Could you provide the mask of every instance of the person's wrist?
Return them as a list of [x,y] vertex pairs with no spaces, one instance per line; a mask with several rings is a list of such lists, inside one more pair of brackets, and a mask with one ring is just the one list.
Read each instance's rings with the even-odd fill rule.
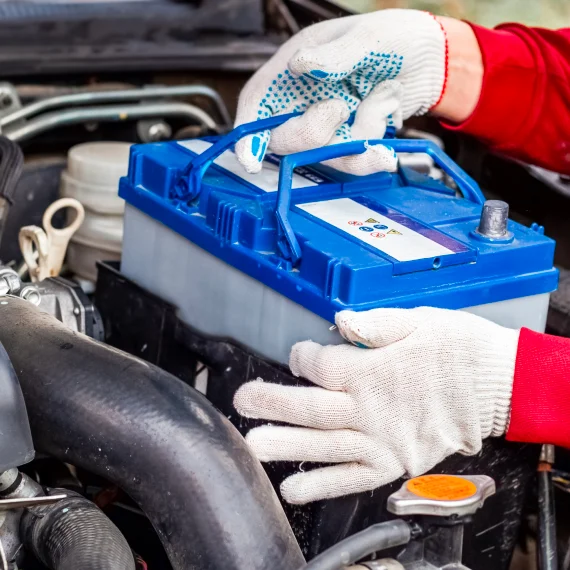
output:
[[444,31],[447,41],[447,76],[442,95],[439,101],[431,111],[437,117],[452,123],[461,123],[470,117],[478,103],[482,87],[484,69],[481,52],[477,39],[471,27],[468,23],[448,17],[435,16]]

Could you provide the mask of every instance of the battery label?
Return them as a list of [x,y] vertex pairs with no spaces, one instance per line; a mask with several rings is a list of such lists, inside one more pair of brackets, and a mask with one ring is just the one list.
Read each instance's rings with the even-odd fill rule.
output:
[[341,198],[333,200],[301,204],[297,204],[298,208],[319,219],[341,230],[398,261],[411,261],[448,255],[457,253],[416,231],[349,198]]
[[[230,150],[226,150],[213,162],[218,166],[223,168],[243,180],[265,192],[276,192],[278,188],[279,170],[279,162],[272,160],[264,160],[262,171],[256,174],[247,173],[243,167],[239,162],[234,152]],[[292,185],[292,189],[309,187],[318,185],[318,181],[314,181],[315,176],[310,176],[308,172],[301,174],[296,171],[293,175]],[[198,154],[200,154],[212,146],[212,143],[198,139],[178,142],[178,144]]]

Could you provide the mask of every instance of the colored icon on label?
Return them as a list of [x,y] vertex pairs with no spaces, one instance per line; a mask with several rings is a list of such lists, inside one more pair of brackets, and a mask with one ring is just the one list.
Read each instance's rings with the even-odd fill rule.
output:
[[363,227],[359,227],[359,230],[367,232],[372,232],[373,230],[374,229],[368,226],[361,226]]
[[378,238],[383,238],[387,235],[381,232],[375,232],[371,234],[371,237]]
[[362,226],[363,224],[362,222],[354,220],[350,221],[347,223],[352,226]]
[[370,218],[366,220],[366,223],[373,223],[371,224],[377,223],[377,220],[373,219],[374,218]]
[[374,225],[374,228],[378,230],[384,230],[388,229],[388,226],[381,224],[378,224]]
[[393,235],[402,235],[401,232],[400,232],[396,230],[392,229],[393,230],[388,231],[388,234]]

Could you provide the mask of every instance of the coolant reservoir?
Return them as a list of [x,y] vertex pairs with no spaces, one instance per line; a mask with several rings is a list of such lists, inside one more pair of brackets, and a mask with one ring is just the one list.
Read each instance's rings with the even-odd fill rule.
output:
[[95,142],[77,145],[69,151],[67,170],[62,173],[61,184],[61,196],[72,197],[80,201],[85,209],[85,220],[71,240],[68,250],[67,263],[70,270],[80,277],[92,281],[96,280],[96,262],[102,260],[120,260],[123,234],[124,201],[117,194],[119,179],[127,173],[130,143],[120,142]]
[[211,336],[231,339],[266,358],[286,364],[292,344],[307,339],[326,344],[343,342],[333,326],[335,312],[344,309],[362,311],[380,307],[414,307],[423,305],[471,311],[507,327],[544,330],[550,293],[556,288],[558,273],[553,267],[554,243],[536,226],[529,228],[508,220],[504,204],[488,204],[482,221],[484,198],[477,184],[430,141],[386,140],[396,153],[427,153],[455,183],[455,189],[401,166],[397,172],[360,177],[350,176],[318,164],[331,158],[363,152],[369,143],[363,141],[331,146],[286,157],[266,156],[261,174],[246,174],[231,149],[239,136],[278,124],[282,116],[248,125],[220,140],[195,140],[133,146],[128,176],[121,181],[120,194],[126,201],[122,272],[148,290],[179,307],[179,316],[196,331]]

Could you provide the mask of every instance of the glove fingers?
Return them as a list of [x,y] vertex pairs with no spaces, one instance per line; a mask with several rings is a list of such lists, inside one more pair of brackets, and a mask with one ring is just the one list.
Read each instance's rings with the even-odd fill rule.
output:
[[351,428],[356,411],[353,399],[346,393],[329,391],[322,388],[312,388],[293,386],[286,386],[264,382],[259,380],[246,383],[236,392],[234,399],[234,406],[241,415],[250,418],[260,419],[283,422],[296,425],[328,430],[335,429]]
[[402,113],[400,100],[402,100],[401,89],[400,83],[395,81],[386,81],[377,86],[360,104],[356,112],[355,120],[351,128],[351,134],[353,139],[357,140],[364,139],[378,139],[383,138],[387,124],[401,129],[402,123]]
[[[342,172],[362,176],[382,172],[396,172],[398,165],[396,153],[390,148],[380,144],[370,145],[364,153],[335,159],[323,163]],[[304,120],[291,126],[291,133],[300,128],[304,133],[304,140],[300,137],[283,136],[283,132],[288,132],[284,129],[276,143],[271,142],[272,150],[279,154],[288,154],[322,146],[321,141],[327,139],[328,134],[335,132],[333,126],[334,118],[330,118],[327,123],[321,124]],[[236,143],[235,150],[239,161],[249,173],[256,173],[261,171],[264,157],[271,137],[276,136],[268,131],[264,131],[253,135],[248,135]],[[299,117],[291,120],[278,128],[286,127],[288,123],[303,118]],[[326,141],[332,143],[341,142],[333,138]],[[346,141],[351,139],[346,137]]]
[[280,487],[282,496],[290,504],[304,504],[314,501],[328,499],[350,494],[372,490],[400,477],[403,473],[383,473],[373,468],[357,463],[348,463],[340,465],[326,467],[295,474],[284,480]]
[[[346,101],[339,99],[326,99],[309,106],[303,115],[291,119],[271,132],[265,131],[244,137],[234,146],[238,160],[243,165],[247,172],[256,173],[262,169],[262,163],[271,139],[271,151],[284,155],[320,147],[329,143],[337,131],[349,117],[350,112]],[[276,114],[270,105],[263,106],[263,99],[257,94],[246,93],[240,97],[236,125],[270,117]],[[255,103],[255,97],[259,98],[260,104]],[[294,109],[286,109],[281,112],[288,112]],[[254,102],[250,101],[253,96]]]
[[343,172],[356,175],[363,176],[380,172],[395,172],[398,166],[397,157],[393,150],[383,145],[378,144],[376,145],[370,145],[364,153],[335,159],[323,162],[325,164]]
[[262,132],[246,136],[236,143],[235,148],[236,155],[239,161],[248,173],[257,173],[261,171],[264,158],[270,138],[270,131],[262,131]]
[[353,344],[362,348],[380,348],[402,340],[416,330],[422,313],[415,309],[375,309],[368,311],[361,312],[343,311],[336,314],[335,321],[340,333],[345,339]]
[[369,47],[350,29],[349,31],[330,41],[317,46],[304,48],[297,51],[289,61],[289,69],[296,75],[307,75],[318,80],[330,82],[336,82],[350,75],[360,64],[369,51]]
[[[270,105],[264,105],[266,89],[265,82],[258,78],[248,83],[241,92],[239,97],[236,115],[235,126],[271,117],[273,114],[273,110]],[[256,173],[261,170],[263,160],[270,138],[270,130],[243,137],[235,146],[235,151],[239,161],[248,173]]]
[[309,107],[302,116],[291,119],[271,132],[271,150],[281,155],[294,153],[321,147],[328,144],[337,130],[349,117],[350,113],[346,102],[339,99],[331,99],[321,101]]
[[304,341],[294,345],[291,351],[289,365],[293,375],[302,377],[327,390],[342,391],[346,389],[354,376],[356,364],[362,361],[360,350],[351,345],[323,346],[311,341]]
[[281,426],[262,426],[250,430],[246,437],[246,441],[259,460],[264,462],[275,461],[303,461],[325,463],[340,463],[358,461],[372,454],[372,442],[360,432],[347,429],[335,430],[322,430],[306,428]]

